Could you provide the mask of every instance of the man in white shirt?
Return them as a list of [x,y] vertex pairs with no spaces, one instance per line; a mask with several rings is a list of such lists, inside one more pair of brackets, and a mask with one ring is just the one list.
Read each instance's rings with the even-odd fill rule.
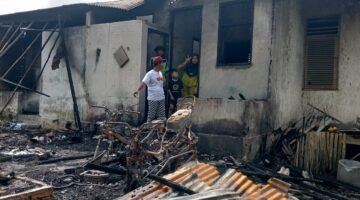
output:
[[157,119],[162,120],[166,120],[165,113],[165,96],[164,92],[163,83],[164,78],[162,73],[161,71],[163,67],[164,60],[161,56],[157,56],[152,58],[153,65],[153,69],[151,70],[146,74],[137,90],[133,93],[134,97],[137,97],[138,94],[146,84],[147,87],[148,95],[147,99],[148,101],[148,106],[147,121],[149,122]]

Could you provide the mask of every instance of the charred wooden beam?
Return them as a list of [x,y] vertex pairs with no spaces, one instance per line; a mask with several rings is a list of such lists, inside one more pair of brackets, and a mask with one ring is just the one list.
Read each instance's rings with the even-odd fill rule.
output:
[[1,48],[3,43],[6,39],[13,28],[14,26],[14,24],[11,24],[8,28],[6,32],[2,37],[2,38],[0,42],[0,48]]
[[2,41],[5,42],[2,46],[0,50],[0,52],[1,54],[4,50],[9,44],[15,36],[18,31],[19,31],[20,27],[22,24],[18,26],[17,26],[12,33],[8,39],[7,37],[7,40]]
[[304,181],[318,183],[323,183],[323,181],[322,180],[314,179],[305,178],[293,177],[280,174],[276,174],[272,173],[272,174],[267,173],[263,173],[255,172],[247,170],[238,170],[241,172],[249,176],[258,176],[264,178],[274,178],[281,179],[287,181],[292,181],[299,182]]
[[[7,70],[3,75],[2,78],[5,78],[8,74],[18,63],[26,54],[40,37],[42,34],[42,32],[41,32],[36,35],[36,36],[23,52]],[[46,29],[47,25],[45,25],[42,30],[43,32]],[[54,31],[53,31],[50,36],[51,37],[54,33]]]
[[77,127],[80,130],[82,130],[82,124],[81,126],[80,116],[78,108],[77,102],[74,85],[72,76],[70,64],[67,50],[65,40],[65,35],[63,30],[61,26],[61,30],[60,32],[62,39],[62,44],[64,53],[64,57],[67,71],[69,82],[71,92],[72,100],[73,100],[74,116]]
[[333,116],[329,114],[317,107],[309,103],[308,104],[309,106],[323,114],[331,118],[336,121],[337,121],[342,124],[346,124],[345,123]]
[[[24,80],[34,64],[35,64],[37,60],[41,55],[41,53],[45,47],[48,43],[50,39],[50,37],[48,37],[44,44],[42,46],[40,50],[34,58],[30,65],[28,67],[20,81],[17,84],[21,85]],[[17,90],[18,90],[19,86],[15,86],[17,87],[12,91],[8,100],[5,104],[1,111],[0,112],[0,116],[3,113],[12,100],[15,95]],[[43,26],[45,27],[48,25]]]
[[8,80],[0,77],[0,81],[13,85],[17,87],[19,87],[26,90],[37,93],[38,94],[48,97],[50,97],[50,96],[46,94],[41,92],[27,87],[14,82]]
[[322,194],[335,199],[344,200],[348,200],[348,198],[331,192],[329,191],[324,190],[312,185],[310,185],[306,183],[299,182],[298,184],[303,187],[307,188],[318,193]]
[[[149,174],[147,177],[148,178],[159,183],[167,186],[179,192],[185,193],[188,194],[195,194],[196,192],[175,182],[172,181],[161,177],[156,175]],[[116,169],[102,166],[89,163],[89,164],[86,165],[85,168],[97,170],[102,171],[109,173],[121,175],[125,175],[127,172],[128,171],[124,168],[120,169]]]
[[[32,28],[28,27],[21,27],[18,29],[25,31],[34,31],[43,32],[43,30],[41,29]],[[9,28],[12,26],[10,25],[0,25],[0,28]],[[60,31],[56,29],[46,29],[50,31],[54,30],[56,32]]]
[[48,164],[55,163],[63,161],[68,161],[82,159],[89,158],[94,156],[94,154],[86,154],[88,155],[77,156],[65,157],[56,159],[52,159],[40,162],[39,165]]
[[[21,31],[20,28],[21,24],[10,38],[8,42],[4,45],[0,52],[0,58],[5,55],[10,48],[18,41],[25,31]],[[13,38],[12,36],[15,36],[16,34],[20,29],[20,33],[16,36],[14,40],[12,40]],[[27,26],[31,27],[33,23],[31,23]]]

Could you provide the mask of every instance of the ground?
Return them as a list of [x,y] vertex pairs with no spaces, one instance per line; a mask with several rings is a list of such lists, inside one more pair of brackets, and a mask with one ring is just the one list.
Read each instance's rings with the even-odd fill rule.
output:
[[[0,135],[0,173],[7,174],[14,171],[17,176],[24,176],[45,182],[50,185],[67,185],[66,179],[64,183],[59,181],[65,174],[64,170],[80,166],[88,160],[86,159],[71,161],[59,162],[52,164],[39,165],[42,159],[48,159],[72,156],[87,155],[93,153],[95,149],[97,140],[93,138],[94,135],[90,133],[84,133],[80,136],[83,138],[81,143],[72,137],[76,134],[71,131],[58,132],[46,131],[31,131],[25,132],[21,131],[15,132],[3,131]],[[100,200],[113,199],[124,194],[124,177],[114,177],[105,184],[93,184],[82,181],[69,187],[54,190],[55,198],[61,200],[74,199],[75,195],[77,200],[89,200],[102,199]],[[31,150],[35,149],[39,152],[47,152],[43,155],[12,156],[11,158],[3,154],[12,151],[14,153],[24,150]],[[42,135],[52,135],[52,141],[31,141],[32,138]],[[17,189],[12,192],[19,192]]]
[[[95,130],[81,133],[69,130],[63,131],[41,130],[12,131],[6,130],[0,130],[0,175],[7,175],[14,172],[16,176],[25,176],[45,183],[52,186],[54,190],[54,195],[56,200],[63,200],[74,199],[74,197],[78,200],[102,200],[113,199],[123,196],[126,192],[126,176],[111,175],[109,179],[103,183],[96,183],[83,180],[69,172],[84,165],[88,161],[92,158],[97,142]],[[251,172],[260,173],[265,170],[269,174],[278,175],[276,172],[281,165],[272,161],[269,163],[247,163],[239,164],[232,156],[217,157],[213,155],[203,154],[198,154],[199,161],[215,165],[222,173],[231,168],[236,168],[240,171],[246,174],[253,180],[258,183],[266,183],[269,177],[251,175]],[[300,199],[333,199],[326,194],[317,192],[302,183],[295,182],[290,182],[292,185],[290,191],[295,196]],[[336,195],[340,195],[348,199],[359,199],[360,193],[345,187],[332,187],[325,183],[315,185],[316,188]],[[5,190],[13,194],[35,187],[30,184],[25,184],[11,179],[11,184],[6,186],[2,186],[0,178],[0,198]],[[42,163],[53,159],[74,156],[84,156],[89,157],[70,161],[61,161],[49,164]],[[106,165],[115,168],[121,165],[118,163]],[[297,176],[293,172],[291,176]],[[106,146],[101,146],[101,148],[106,148]],[[314,184],[310,183],[310,187]]]

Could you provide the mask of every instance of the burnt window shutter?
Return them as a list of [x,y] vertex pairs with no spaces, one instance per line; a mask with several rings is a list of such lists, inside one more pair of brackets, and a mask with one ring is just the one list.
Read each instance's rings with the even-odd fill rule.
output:
[[304,89],[333,90],[337,89],[338,73],[338,48],[339,22],[339,18],[332,18],[312,19],[307,21],[306,42],[305,66]]

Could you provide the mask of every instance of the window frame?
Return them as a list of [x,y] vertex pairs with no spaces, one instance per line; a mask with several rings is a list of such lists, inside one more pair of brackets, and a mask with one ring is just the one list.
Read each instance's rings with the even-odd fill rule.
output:
[[[304,65],[303,86],[303,91],[336,91],[338,90],[339,76],[339,68],[340,48],[341,26],[341,16],[326,16],[328,17],[314,18],[310,18],[306,19],[304,38],[305,38],[304,45],[305,49],[304,50]],[[333,70],[334,70],[333,79],[333,84],[331,85],[311,85],[307,84],[308,70],[308,45],[309,39],[316,38],[316,37],[321,38],[327,38],[334,37],[334,35],[325,34],[320,36],[308,35],[308,22],[309,20],[318,19],[332,19],[337,18],[338,20],[337,33],[335,37],[335,43],[334,58],[333,56],[334,61]]]
[[[217,44],[217,51],[216,66],[219,68],[237,67],[238,68],[248,68],[252,66],[253,60],[253,45],[254,37],[253,39],[254,33],[254,29],[255,5],[255,1],[253,0],[237,0],[239,1],[235,1],[223,2],[219,3],[218,27]],[[243,4],[245,2],[249,2],[249,5],[252,7],[251,16],[252,19],[250,27],[251,29],[251,42],[250,51],[251,57],[249,61],[250,62],[236,63],[228,63],[220,62],[220,58],[222,54],[221,52],[225,50],[221,49],[220,40],[222,28],[224,26],[221,26],[222,8],[225,5]],[[222,47],[223,49],[223,44]]]

